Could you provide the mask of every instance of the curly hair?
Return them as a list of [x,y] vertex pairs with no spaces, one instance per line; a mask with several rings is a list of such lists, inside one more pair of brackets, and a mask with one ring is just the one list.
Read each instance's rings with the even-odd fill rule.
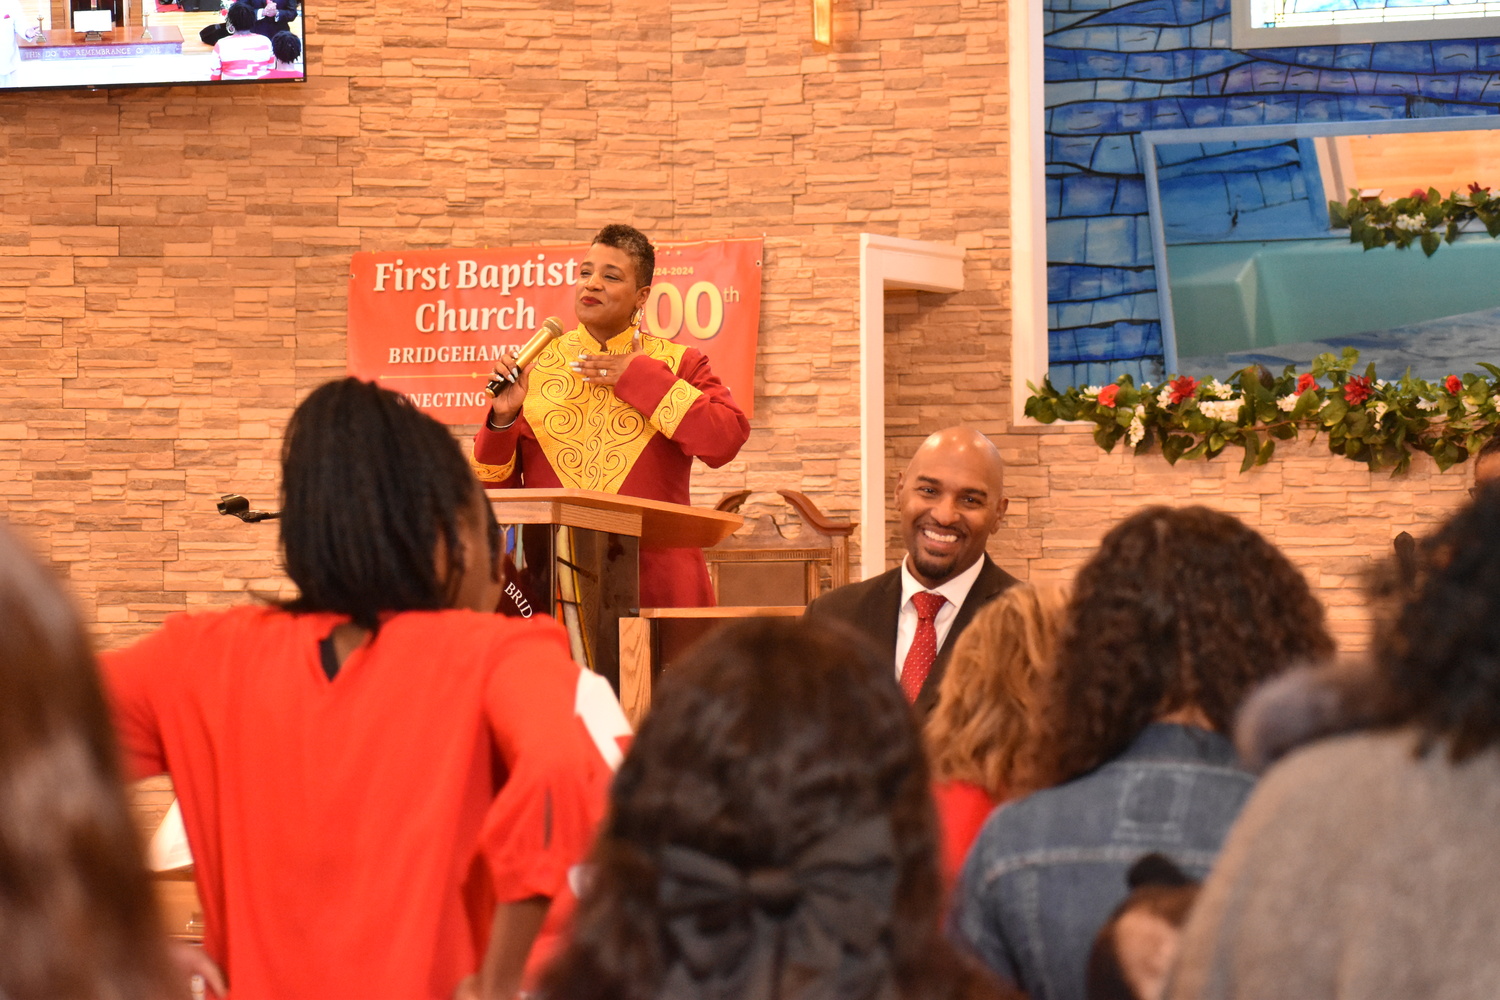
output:
[[747,872],[788,865],[811,844],[872,817],[888,817],[896,846],[897,875],[891,924],[881,937],[899,992],[907,998],[947,996],[969,974],[940,934],[940,884],[936,864],[936,834],[926,766],[914,717],[884,662],[863,638],[837,623],[761,619],[737,623],[708,637],[667,676],[611,787],[610,811],[595,848],[591,877],[581,899],[570,942],[544,976],[540,992],[551,1000],[654,1000],[677,954],[657,899],[662,853],[668,847],[696,850]]
[[1064,588],[1022,584],[1011,587],[979,612],[957,640],[940,686],[937,705],[925,725],[924,735],[935,780],[971,782],[984,788],[995,801],[1025,790],[1034,784],[1040,697],[1044,679],[1050,675],[1066,599]]
[[89,642],[65,593],[7,529],[0,528],[0,886],[0,996],[21,998],[66,997],[82,1000],[155,1000],[185,994],[168,960],[164,933],[123,786],[114,737]]
[[[1423,747],[1444,742],[1451,760],[1458,762],[1500,742],[1500,483],[1481,486],[1474,499],[1417,546],[1417,578],[1404,593],[1405,601],[1394,614],[1377,619],[1373,656],[1389,701],[1383,716],[1390,722],[1413,725],[1424,735]],[[1386,578],[1385,590],[1399,589]],[[1374,596],[1381,597],[1379,582]]]
[[1253,687],[1301,660],[1324,658],[1334,650],[1321,607],[1303,576],[1273,544],[1232,516],[1200,506],[1177,508],[1151,505],[1115,526],[1078,574],[1045,708],[1048,754],[1043,778],[1056,784],[1085,773],[1117,755],[1156,718],[1180,710],[1198,710],[1215,730],[1229,733],[1238,707]]

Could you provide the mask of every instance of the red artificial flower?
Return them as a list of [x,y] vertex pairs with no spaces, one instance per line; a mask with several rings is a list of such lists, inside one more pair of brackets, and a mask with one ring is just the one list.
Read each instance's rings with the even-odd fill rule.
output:
[[1098,404],[1102,406],[1113,407],[1116,405],[1116,401],[1120,387],[1117,383],[1102,387],[1097,396]]
[[1303,373],[1298,378],[1296,386],[1296,393],[1299,395],[1307,391],[1316,387],[1316,379],[1311,373]]
[[1373,383],[1370,378],[1361,376],[1352,376],[1344,386],[1344,400],[1351,405],[1357,405],[1366,401],[1373,394]]
[[1412,198],[1420,202],[1425,201],[1426,195],[1426,191],[1421,188],[1415,188],[1408,197]]
[[1175,405],[1192,398],[1199,384],[1197,379],[1187,376],[1179,376],[1168,383],[1170,394],[1169,399],[1171,404]]
[[1468,185],[1468,189],[1471,195],[1478,195],[1482,193],[1487,193],[1488,189],[1477,182],[1472,182]]
[[1458,376],[1450,374],[1444,381],[1444,388],[1451,394],[1457,395],[1462,391],[1463,387],[1461,380]]

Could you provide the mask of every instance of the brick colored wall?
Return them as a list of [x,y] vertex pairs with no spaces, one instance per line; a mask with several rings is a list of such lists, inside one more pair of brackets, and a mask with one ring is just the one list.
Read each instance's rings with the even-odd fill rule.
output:
[[1065,576],[1112,520],[1150,498],[1197,499],[1238,511],[1287,546],[1336,608],[1346,645],[1362,631],[1353,572],[1403,527],[1426,522],[1456,499],[1462,475],[1419,471],[1394,481],[1304,448],[1244,478],[1233,462],[1179,466],[1099,454],[1081,432],[1009,428],[1006,23],[1000,0],[835,0],[835,50],[813,47],[806,0],[536,4],[519,0],[448,0],[396,18],[361,0],[311,5],[308,85],[0,95],[0,512],[62,567],[104,646],[126,642],[173,610],[243,601],[247,590],[280,591],[273,527],[239,525],[214,513],[216,496],[232,489],[274,506],[279,435],[299,395],[342,370],[347,263],[354,251],[579,241],[604,222],[626,218],[661,238],[766,237],[757,429],[737,461],[696,478],[700,502],[737,488],[801,487],[833,514],[850,515],[858,505],[858,232],[955,242],[968,250],[964,293],[891,295],[887,336],[891,476],[925,432],[966,420],[998,436],[1011,463],[1012,512],[992,551],[1019,575]]

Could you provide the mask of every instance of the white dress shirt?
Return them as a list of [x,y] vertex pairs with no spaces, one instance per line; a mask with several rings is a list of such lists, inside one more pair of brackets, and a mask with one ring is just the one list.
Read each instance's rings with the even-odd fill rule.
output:
[[[962,605],[983,567],[984,557],[980,556],[971,567],[931,591],[945,597],[948,601],[938,611],[934,621],[938,651],[942,650],[947,635]],[[907,654],[914,640],[919,618],[911,596],[927,589],[911,573],[904,559],[901,570],[901,599],[898,616],[894,668],[898,681]]]

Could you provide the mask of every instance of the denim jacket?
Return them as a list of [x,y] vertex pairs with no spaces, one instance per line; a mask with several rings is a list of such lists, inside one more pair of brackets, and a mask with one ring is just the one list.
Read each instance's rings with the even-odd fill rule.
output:
[[1140,856],[1154,851],[1164,853],[1195,877],[1204,877],[1252,786],[1253,777],[1238,766],[1232,744],[1221,735],[1192,727],[1155,723],[1144,730],[1122,754],[1082,777],[999,807],[988,820],[962,866],[949,931],[991,969],[1023,989],[1032,1000],[1084,1000],[1086,962],[1096,933],[1127,893],[1126,872]]

